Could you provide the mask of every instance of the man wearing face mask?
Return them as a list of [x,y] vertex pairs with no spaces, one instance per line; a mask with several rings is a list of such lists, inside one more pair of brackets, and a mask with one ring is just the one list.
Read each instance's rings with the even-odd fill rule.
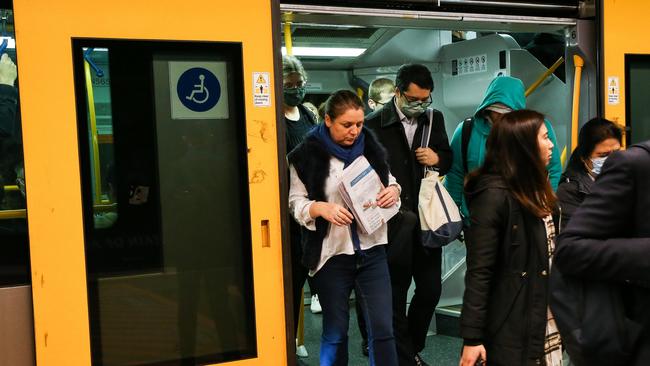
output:
[[620,149],[622,142],[622,131],[612,122],[603,118],[594,118],[583,125],[579,132],[578,143],[569,160],[566,170],[562,176],[556,193],[562,209],[561,216],[561,223],[564,228],[573,214],[591,191],[596,177],[600,174],[602,166],[610,154]]
[[[286,153],[289,153],[302,142],[306,135],[316,123],[316,117],[306,107],[301,104],[306,94],[305,86],[307,75],[299,59],[293,56],[283,55],[283,106],[286,135]],[[307,268],[302,265],[301,228],[294,218],[290,216],[290,237],[292,268],[293,317],[294,327],[298,326],[301,303],[300,303],[302,291],[308,272]],[[303,345],[297,345],[297,352],[302,357],[307,357],[307,351]]]
[[[431,94],[434,87],[430,71],[426,66],[419,64],[402,65],[397,73],[395,95],[383,108],[366,116],[366,127],[374,130],[380,141],[388,151],[390,170],[402,187],[401,200],[403,209],[389,223],[388,259],[393,293],[393,324],[400,366],[427,365],[418,354],[424,349],[427,332],[440,296],[441,286],[441,249],[426,249],[421,245],[418,218],[418,194],[425,167],[437,168],[442,177],[449,169],[452,158],[442,113],[429,107],[432,101]],[[431,134],[427,148],[421,146],[424,127],[431,125]],[[406,313],[407,294],[412,278],[415,282],[415,292]]]
[[[445,186],[451,196],[460,209],[463,216],[468,221],[469,213],[463,192],[465,176],[470,172],[482,166],[485,156],[487,139],[493,124],[498,123],[502,116],[510,111],[524,109],[526,105],[525,89],[522,81],[516,78],[505,76],[499,76],[492,80],[486,91],[483,100],[472,117],[461,122],[456,129],[451,140],[451,148],[453,152],[453,162],[445,180]],[[554,146],[551,160],[547,166],[550,182],[553,189],[557,189],[562,171],[560,156],[555,134],[550,122],[545,119],[545,125],[548,130],[549,138]]]

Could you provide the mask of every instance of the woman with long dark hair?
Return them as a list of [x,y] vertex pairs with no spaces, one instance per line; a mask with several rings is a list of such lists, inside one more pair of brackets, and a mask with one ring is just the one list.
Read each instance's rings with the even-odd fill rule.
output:
[[365,157],[379,177],[384,187],[376,195],[376,205],[385,208],[399,205],[400,187],[390,173],[386,152],[372,132],[364,128],[364,104],[356,94],[347,90],[340,90],[330,95],[325,106],[325,121],[310,131],[305,140],[289,154],[290,180],[289,206],[294,217],[303,227],[303,250],[302,262],[308,269],[318,289],[323,314],[320,359],[320,366],[347,365],[348,359],[347,335],[349,318],[349,296],[354,288],[366,318],[371,365],[397,366],[397,357],[392,325],[392,306],[391,287],[385,248],[387,241],[387,227],[386,223],[371,234],[364,233],[356,224],[353,216],[346,206],[338,188],[343,170],[361,156]]
[[461,318],[461,335],[465,339],[460,366],[473,366],[481,361],[491,365],[515,366],[522,365],[561,366],[562,354],[560,338],[548,306],[548,277],[552,253],[554,249],[555,224],[551,216],[556,207],[556,199],[551,187],[545,167],[551,158],[553,145],[549,138],[543,115],[534,111],[522,110],[505,114],[502,120],[493,126],[487,141],[487,150],[484,165],[470,174],[465,189],[469,205],[471,223],[466,235],[467,261],[466,285]]
[[558,199],[562,208],[561,218],[562,226],[566,226],[568,221],[587,195],[591,192],[591,188],[603,165],[608,156],[621,148],[622,140],[622,130],[612,122],[603,118],[593,118],[580,128],[577,147],[572,154],[565,172],[561,178],[557,193]]

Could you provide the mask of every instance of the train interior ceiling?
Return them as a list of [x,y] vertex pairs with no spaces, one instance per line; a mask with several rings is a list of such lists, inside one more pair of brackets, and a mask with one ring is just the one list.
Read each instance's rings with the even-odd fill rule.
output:
[[539,19],[538,23],[518,18],[467,22],[455,17],[448,19],[420,19],[367,15],[344,15],[285,11],[282,15],[282,32],[286,31],[286,24],[290,24],[293,54],[301,60],[308,75],[306,100],[318,106],[330,93],[338,89],[362,90],[366,98],[368,84],[378,77],[394,78],[398,67],[405,63],[423,63],[430,68],[434,82],[433,101],[432,107],[442,111],[445,117],[447,133],[451,136],[459,121],[473,114],[491,80],[498,75],[508,75],[521,79],[527,89],[560,57],[565,60],[552,75],[527,97],[527,107],[543,112],[552,121],[562,149],[568,141],[569,136],[574,67],[572,55],[579,54],[585,59],[580,115],[595,115],[595,69],[590,45],[581,43],[591,32],[589,21],[559,18],[552,21]]
[[[579,120],[583,122],[596,115],[596,74],[593,21],[563,18],[485,17],[479,21],[462,21],[460,17],[426,19],[381,15],[360,9],[359,15],[329,13],[284,5],[282,16],[282,40],[286,42],[285,32],[290,28],[293,54],[301,60],[307,73],[307,95],[305,99],[318,107],[331,92],[340,89],[360,90],[366,100],[368,86],[375,78],[386,77],[393,80],[400,65],[407,63],[422,63],[428,66],[433,78],[432,107],[443,112],[448,136],[452,136],[459,122],[472,115],[482,100],[487,86],[498,75],[507,75],[521,79],[528,90],[562,56],[563,61],[553,74],[547,77],[527,96],[527,107],[542,112],[552,122],[563,161],[567,159],[571,129],[572,103],[575,69],[574,54],[585,60],[581,80]],[[458,316],[464,288],[465,250],[463,243],[455,242],[444,248],[443,263],[443,292],[437,311],[438,315]],[[283,54],[287,50],[283,42]],[[432,331],[437,331],[432,323]]]

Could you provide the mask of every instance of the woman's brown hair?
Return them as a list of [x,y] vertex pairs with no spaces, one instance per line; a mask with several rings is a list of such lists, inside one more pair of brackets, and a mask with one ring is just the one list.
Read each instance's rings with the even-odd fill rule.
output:
[[531,110],[520,110],[505,114],[501,120],[493,125],[487,141],[487,148],[485,160],[483,166],[469,175],[468,180],[468,185],[473,185],[473,181],[483,174],[493,174],[501,176],[517,201],[526,209],[536,216],[541,218],[551,213],[556,204],[556,198],[549,183],[547,170],[541,155],[538,140],[538,134],[541,127],[544,123],[544,115]]
[[349,109],[364,109],[364,104],[357,94],[348,90],[337,90],[329,96],[325,103],[324,111],[326,116],[327,114],[332,121]]

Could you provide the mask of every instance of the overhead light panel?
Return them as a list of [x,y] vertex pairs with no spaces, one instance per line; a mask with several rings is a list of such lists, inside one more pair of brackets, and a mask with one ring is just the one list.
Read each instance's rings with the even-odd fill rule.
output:
[[[352,48],[330,47],[292,47],[293,55],[296,56],[324,57],[356,57],[362,54],[367,49],[363,48]],[[286,56],[286,47],[282,47],[282,54]]]

